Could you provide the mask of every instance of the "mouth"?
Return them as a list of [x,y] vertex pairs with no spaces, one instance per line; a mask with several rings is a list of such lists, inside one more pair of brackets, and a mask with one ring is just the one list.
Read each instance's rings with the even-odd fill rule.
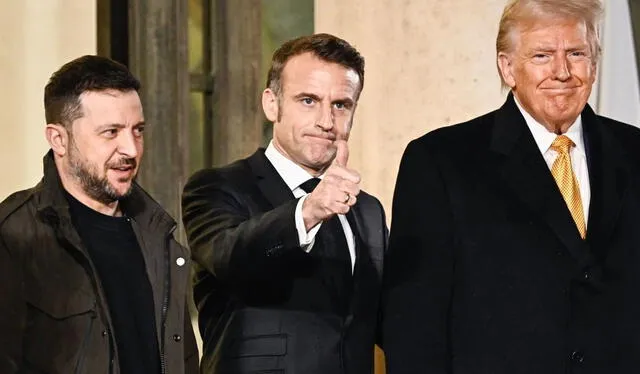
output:
[[328,134],[316,135],[311,134],[306,136],[317,142],[319,142],[325,144],[332,144],[336,139],[335,135],[331,133]]
[[576,87],[559,87],[555,88],[545,88],[543,89],[547,92],[560,94],[572,92],[578,88]]
[[112,167],[110,169],[115,175],[117,180],[121,182],[125,182],[131,180],[135,172],[135,167],[134,167],[130,165],[122,165],[124,166]]
[[112,169],[120,171],[125,172],[132,170],[133,170],[133,167],[129,166],[125,166],[121,167],[117,167],[113,168]]

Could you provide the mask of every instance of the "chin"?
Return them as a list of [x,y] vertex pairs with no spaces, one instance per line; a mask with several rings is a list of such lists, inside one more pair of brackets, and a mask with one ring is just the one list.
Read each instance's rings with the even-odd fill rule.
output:
[[131,192],[132,188],[133,187],[131,182],[127,183],[117,182],[111,184],[111,187],[113,191],[119,197],[123,197],[127,196]]

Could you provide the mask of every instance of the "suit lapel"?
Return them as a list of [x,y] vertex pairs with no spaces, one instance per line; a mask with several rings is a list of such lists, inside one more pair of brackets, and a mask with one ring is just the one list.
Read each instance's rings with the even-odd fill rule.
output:
[[582,114],[585,143],[587,155],[591,195],[587,233],[587,239],[597,256],[602,260],[606,255],[607,243],[614,228],[621,207],[622,199],[627,188],[626,172],[624,166],[624,157],[620,151],[620,147],[616,145],[616,141],[588,105]]
[[293,194],[284,181],[280,176],[274,167],[267,158],[264,153],[264,149],[260,148],[251,156],[247,160],[248,163],[253,173],[256,177],[258,187],[262,193],[273,207],[279,206],[294,198]]
[[[366,242],[363,237],[368,232],[360,203],[357,203],[346,216],[354,236],[356,258],[353,276],[353,287],[350,305],[349,314],[345,323],[348,325],[358,310],[365,310],[367,307],[366,303],[368,299],[365,293],[368,289],[377,291],[378,287],[368,284],[377,278],[379,283],[382,274],[381,264],[371,259]],[[258,149],[247,161],[257,181],[257,186],[272,206],[277,207],[293,199],[294,195],[264,154],[264,149]],[[367,266],[370,261],[373,265]]]
[[579,259],[584,259],[588,254],[588,248],[585,241],[581,239],[569,211],[536,143],[522,115],[516,105],[511,93],[505,104],[496,113],[495,125],[493,130],[491,147],[493,151],[506,156],[501,172],[501,177],[505,184],[528,208],[532,213],[548,225],[573,256]]

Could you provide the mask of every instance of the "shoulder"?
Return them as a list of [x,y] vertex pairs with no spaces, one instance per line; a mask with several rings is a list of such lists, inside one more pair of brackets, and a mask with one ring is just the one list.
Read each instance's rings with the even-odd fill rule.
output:
[[223,206],[231,205],[236,209],[242,209],[246,206],[248,197],[255,196],[256,186],[256,176],[254,175],[247,159],[242,159],[221,167],[209,168],[198,171],[190,177],[183,190],[182,199],[182,209],[186,212],[194,209],[198,211],[202,209],[202,204],[213,204]]
[[252,173],[249,165],[247,159],[241,159],[225,166],[212,168],[203,169],[193,174],[188,180],[184,188],[184,194],[195,193],[201,191],[213,189],[225,189],[236,190],[241,189],[255,179]]
[[373,219],[376,221],[380,221],[382,225],[386,225],[386,216],[383,205],[381,203],[378,198],[364,191],[361,191],[357,198],[358,198],[358,204],[357,204],[359,213],[363,217],[367,219]]
[[493,130],[496,121],[495,119],[497,110],[464,122],[435,129],[409,142],[404,151],[402,159],[404,163],[410,165],[417,164],[416,167],[420,167],[423,161],[430,160],[450,160],[446,162],[469,162],[468,154],[483,154],[491,145]]
[[249,169],[247,159],[242,159],[221,167],[209,168],[203,169],[198,171],[191,176],[187,182],[187,186],[192,185],[206,184],[214,182],[231,181],[244,178],[249,173]]
[[27,233],[36,222],[37,218],[35,205],[33,201],[36,188],[32,188],[13,193],[0,203],[0,237],[4,243],[9,246],[10,242],[17,241],[23,241],[28,237]]
[[606,117],[598,116],[598,118],[607,129],[614,135],[616,139],[622,142],[631,144],[636,145],[640,144],[640,128],[629,124],[625,123]]
[[640,130],[638,127],[598,115],[598,118],[608,133],[612,135],[615,143],[615,147],[619,149],[628,160],[640,167]]
[[378,209],[383,209],[381,203],[378,198],[366,192],[361,190],[359,195],[358,196],[358,200],[360,204],[370,207]]
[[471,147],[479,145],[484,145],[490,142],[491,131],[495,121],[495,115],[497,111],[494,111],[467,121],[435,129],[411,141],[406,149],[423,150],[428,150],[440,152],[454,152],[458,153],[466,147]]
[[0,203],[0,226],[13,219],[18,215],[22,214],[25,211],[30,210],[28,206],[33,198],[35,192],[35,188],[18,191],[12,194]]

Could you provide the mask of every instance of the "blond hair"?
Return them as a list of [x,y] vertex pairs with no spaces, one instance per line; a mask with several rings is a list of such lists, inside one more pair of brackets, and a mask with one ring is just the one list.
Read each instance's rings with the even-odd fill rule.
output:
[[[511,52],[514,47],[514,32],[518,29],[522,30],[527,25],[543,20],[568,19],[584,22],[590,49],[592,62],[597,65],[601,52],[601,47],[599,37],[599,26],[603,12],[603,7],[600,0],[509,0],[503,11],[500,21],[496,44],[496,52]],[[507,86],[504,79],[500,73],[503,87]]]

